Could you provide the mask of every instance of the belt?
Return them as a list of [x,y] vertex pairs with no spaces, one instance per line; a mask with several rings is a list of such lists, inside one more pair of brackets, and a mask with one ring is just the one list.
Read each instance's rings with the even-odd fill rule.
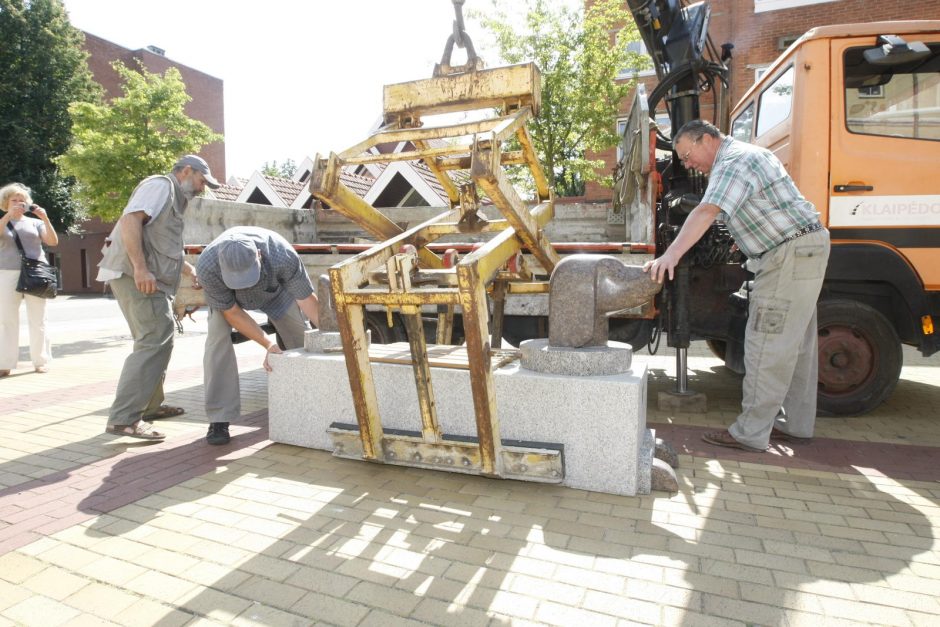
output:
[[818,221],[803,227],[787,236],[776,246],[755,256],[756,259],[759,259],[778,246],[806,235],[823,229],[823,226]]
[[820,222],[816,222],[803,227],[795,232],[784,238],[784,240],[780,244],[788,242],[808,234],[821,230],[823,228]]

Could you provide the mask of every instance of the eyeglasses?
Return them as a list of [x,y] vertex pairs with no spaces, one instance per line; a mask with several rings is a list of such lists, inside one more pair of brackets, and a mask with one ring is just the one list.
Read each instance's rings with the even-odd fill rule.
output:
[[699,138],[692,141],[692,145],[684,154],[679,156],[681,162],[686,163],[692,151],[692,148],[699,142]]

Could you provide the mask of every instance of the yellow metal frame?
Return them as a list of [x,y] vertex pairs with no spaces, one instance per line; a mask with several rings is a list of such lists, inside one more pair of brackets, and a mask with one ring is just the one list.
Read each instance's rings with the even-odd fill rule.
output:
[[[375,461],[422,466],[493,476],[560,482],[564,474],[560,451],[544,447],[502,446],[493,383],[493,350],[499,348],[499,335],[491,336],[487,293],[494,295],[495,329],[501,328],[502,299],[507,292],[545,290],[533,282],[518,254],[525,247],[550,275],[559,258],[543,230],[554,214],[554,198],[538,160],[525,124],[539,111],[540,77],[535,64],[522,64],[386,86],[384,93],[384,127],[365,140],[340,153],[316,158],[309,188],[312,194],[383,242],[330,269],[332,289],[358,424],[358,444],[352,445],[348,431],[334,430],[335,454]],[[421,307],[438,304],[451,314],[458,305],[462,312],[477,431],[475,442],[444,440],[438,422]],[[400,312],[407,331],[421,417],[420,435],[385,434],[380,419],[364,322],[366,305],[379,305]],[[439,180],[451,201],[451,209],[409,230],[402,229],[340,182],[341,170],[349,165],[422,159]],[[494,237],[450,268],[426,246],[447,233],[496,233]],[[423,129],[425,115],[495,108],[501,113],[492,119]],[[504,166],[522,164],[530,169],[539,203],[530,211],[506,177]],[[503,220],[487,220],[477,211],[480,189],[502,213]],[[376,154],[370,150],[380,144],[410,142],[416,149],[394,154]],[[453,170],[467,171],[471,182],[458,186],[446,173]],[[502,145],[515,136],[522,150],[503,151]],[[449,334],[438,332],[439,342]]]

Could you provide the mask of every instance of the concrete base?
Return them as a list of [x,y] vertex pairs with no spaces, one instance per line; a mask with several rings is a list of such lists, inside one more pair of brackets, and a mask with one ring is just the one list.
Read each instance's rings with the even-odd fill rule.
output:
[[607,342],[606,346],[595,346],[579,348],[550,346],[548,338],[524,340],[520,345],[522,367],[530,370],[542,373],[577,377],[599,375],[610,375],[630,372],[632,360],[632,349],[628,344],[612,341]]
[[684,413],[707,413],[707,397],[704,393],[690,392],[681,393],[677,392],[659,392],[658,397],[658,408],[660,411]]
[[306,331],[304,339],[304,350],[309,353],[342,352],[342,340],[339,332],[325,332],[318,330]]
[[[564,447],[565,477],[562,484],[575,488],[622,495],[649,494],[655,439],[653,432],[646,428],[647,372],[645,365],[635,365],[631,372],[602,376],[564,376],[531,372],[515,362],[494,372],[494,386],[501,438],[560,444]],[[345,360],[342,353],[307,353],[299,349],[269,356],[273,370],[269,377],[269,434],[272,441],[331,451],[334,447],[326,429],[334,422],[357,424],[349,387]],[[383,429],[420,430],[421,426],[411,365],[372,363],[372,369]],[[445,436],[476,436],[476,429],[468,370],[432,368],[431,372],[439,423]]]

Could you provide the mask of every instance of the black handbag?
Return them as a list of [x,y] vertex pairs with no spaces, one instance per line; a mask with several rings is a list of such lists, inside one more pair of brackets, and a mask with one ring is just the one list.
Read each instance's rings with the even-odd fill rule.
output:
[[51,299],[57,296],[57,281],[56,268],[40,260],[29,259],[26,255],[17,233],[11,222],[7,224],[21,255],[21,268],[16,290],[18,292],[42,298]]

